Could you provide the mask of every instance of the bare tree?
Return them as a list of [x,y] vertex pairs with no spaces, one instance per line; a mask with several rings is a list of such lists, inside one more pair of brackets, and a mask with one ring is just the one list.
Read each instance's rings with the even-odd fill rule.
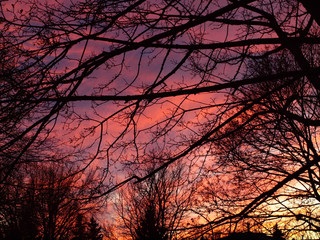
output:
[[[275,221],[275,219],[282,219],[282,227],[294,234],[298,231],[302,231],[304,235],[308,231],[319,232],[318,224],[311,219],[317,218],[320,213],[316,210],[319,204],[318,189],[319,170],[318,165],[318,146],[319,106],[317,90],[313,89],[305,77],[295,76],[275,82],[271,85],[263,82],[258,86],[249,86],[238,90],[243,93],[238,95],[232,101],[237,102],[244,101],[250,104],[265,95],[270,95],[257,103],[250,114],[244,114],[235,119],[230,126],[219,134],[227,136],[216,141],[217,147],[213,154],[219,157],[214,165],[209,170],[213,176],[209,182],[220,182],[219,187],[209,185],[204,194],[211,195],[212,203],[211,208],[221,213],[215,216],[217,221],[224,213],[233,216],[234,230],[236,230],[238,222],[253,219],[252,223],[256,224],[258,228],[263,226],[264,221]],[[279,73],[298,68],[293,60],[288,57],[288,52],[284,51],[274,56],[252,61],[249,75],[262,76],[269,72]],[[318,48],[310,50],[309,61],[316,65],[319,63]]]
[[[318,149],[315,140],[319,123],[317,119],[320,87],[319,74],[319,62],[308,55],[317,56],[318,52],[311,51],[319,44],[319,6],[308,0],[281,0],[159,1],[138,0],[134,1],[59,1],[21,0],[1,3],[1,53],[10,59],[1,68],[0,124],[4,127],[0,134],[0,154],[13,160],[2,166],[2,183],[7,180],[24,158],[30,148],[41,145],[48,136],[54,138],[67,148],[84,171],[93,162],[101,166],[101,183],[108,184],[109,189],[102,193],[97,192],[96,197],[105,195],[133,179],[143,181],[175,162],[182,161],[196,174],[205,167],[217,172],[209,182],[223,177],[230,185],[216,197],[220,207],[218,217],[204,224],[198,223],[194,228],[219,226],[231,222],[236,223],[265,205],[273,204],[271,197],[278,201],[282,190],[295,187],[292,182],[307,184],[313,196],[317,200],[317,182]],[[147,174],[142,170],[151,158],[156,160],[155,169]],[[252,63],[262,68],[268,66],[260,75],[250,71]],[[295,199],[300,196],[295,190],[288,198]],[[254,194],[247,198],[245,193],[254,189]],[[114,175],[119,169],[122,174],[118,178]],[[278,67],[276,60],[280,56],[282,60]],[[232,211],[227,211],[220,206],[228,206]],[[283,68],[285,62],[290,63],[290,67]],[[133,175],[126,175],[128,168]],[[242,155],[250,152],[250,158]],[[234,181],[227,181],[229,175]]]
[[118,214],[121,219],[121,223],[118,227],[123,229],[123,234],[126,236],[136,240],[159,239],[165,240],[177,238],[186,224],[185,222],[186,216],[190,214],[191,207],[195,190],[190,186],[186,185],[186,180],[183,176],[185,172],[182,167],[178,167],[172,170],[166,169],[159,172],[148,179],[144,182],[137,184],[130,184],[128,189],[124,189],[116,200],[115,204]]
[[27,167],[27,171],[20,174],[18,180],[14,181],[5,191],[1,211],[1,226],[4,239],[37,239],[56,240],[71,239],[77,220],[79,213],[83,216],[94,213],[95,209],[99,207],[98,202],[90,199],[90,186],[94,187],[93,180],[93,175],[85,177],[81,174],[70,176],[67,167],[57,163],[51,163],[49,166],[37,165]]

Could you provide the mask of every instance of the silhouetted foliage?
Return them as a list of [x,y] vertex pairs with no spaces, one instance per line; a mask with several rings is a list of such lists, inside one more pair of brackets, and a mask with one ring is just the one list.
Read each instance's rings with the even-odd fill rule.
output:
[[279,230],[277,223],[274,227],[273,238],[275,240],[282,240],[286,239],[284,237],[284,235],[280,229]]
[[93,217],[91,217],[89,224],[88,222],[87,239],[90,240],[102,240],[103,238],[102,229]]
[[75,225],[73,232],[74,237],[71,239],[76,240],[82,240],[87,239],[86,236],[86,228],[85,224],[86,224],[84,220],[84,216],[82,214],[78,213],[76,218]]
[[151,239],[162,240],[167,240],[168,238],[168,230],[165,226],[161,226],[161,221],[157,220],[157,216],[158,214],[156,208],[156,203],[151,200],[150,200],[144,208],[144,212],[142,216],[140,216],[140,217],[137,228],[136,229],[135,235],[136,235],[134,239],[137,240],[147,240]]

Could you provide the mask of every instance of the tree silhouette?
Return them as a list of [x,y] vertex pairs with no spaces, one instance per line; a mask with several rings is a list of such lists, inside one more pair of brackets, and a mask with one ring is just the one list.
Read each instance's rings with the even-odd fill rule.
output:
[[[304,77],[295,76],[276,82],[272,85],[262,83],[258,86],[253,86],[239,89],[243,94],[240,99],[235,99],[231,101],[250,101],[254,102],[262,96],[269,95],[263,101],[255,103],[254,114],[243,115],[234,121],[233,125],[221,132],[221,135],[228,134],[227,138],[215,142],[219,147],[215,153],[224,161],[224,169],[228,169],[229,180],[237,189],[231,188],[227,189],[223,186],[229,199],[233,202],[225,211],[229,210],[238,211],[242,214],[249,213],[245,218],[264,216],[259,219],[283,216],[293,224],[287,227],[292,229],[295,224],[300,226],[300,230],[307,229],[317,232],[316,222],[311,229],[306,216],[304,226],[296,222],[296,217],[307,209],[314,209],[319,203],[316,188],[318,176],[317,167],[312,165],[317,164],[318,154],[316,150],[318,143],[317,139],[318,99],[316,91],[312,89]],[[248,74],[262,76],[271,71],[276,72],[282,72],[297,68],[293,60],[288,57],[286,51],[278,55],[253,61],[251,70]],[[317,55],[309,55],[309,61],[318,64],[319,60]],[[220,207],[219,211],[223,211],[223,204],[219,201]],[[237,206],[249,204],[241,210]],[[267,208],[273,205],[278,206],[272,209]],[[309,51],[317,52],[317,48]],[[216,191],[212,186],[211,191]],[[312,213],[317,215],[316,210]],[[287,212],[290,207],[291,211]]]
[[73,233],[74,237],[71,239],[76,240],[82,240],[86,239],[86,228],[85,224],[84,217],[82,214],[78,213],[76,219],[75,223],[75,227],[73,231]]
[[189,207],[191,207],[193,199],[192,191],[191,192],[186,192],[184,182],[185,180],[183,175],[185,172],[181,166],[179,166],[175,169],[169,169],[163,170],[151,177],[146,181],[142,183],[129,185],[129,189],[123,190],[119,197],[120,201],[115,204],[119,216],[122,222],[121,226],[123,230],[123,235],[129,238],[139,240],[156,239],[163,240],[174,239],[183,233],[177,229],[185,227],[185,222],[183,221],[188,214]]
[[[85,215],[89,211],[96,209],[99,205],[95,205],[96,201],[90,200],[82,200],[81,198],[89,198],[87,186],[90,186],[93,179],[87,178],[81,185],[79,179],[83,176],[79,175],[69,176],[69,171],[64,164],[55,162],[45,167],[41,165],[35,164],[32,166],[28,165],[27,171],[20,170],[20,174],[16,176],[17,180],[11,182],[12,185],[4,190],[4,196],[0,211],[1,220],[0,229],[4,239],[49,239],[47,240],[71,239],[74,234],[74,228],[77,228],[80,220],[79,216]],[[86,227],[82,225],[83,234],[85,234]],[[85,235],[81,235],[82,239],[87,239]]]
[[90,222],[88,224],[88,228],[87,239],[94,240],[102,240],[103,238],[102,232],[101,234],[102,229],[93,217],[91,217]]
[[284,240],[284,235],[280,229],[279,230],[277,223],[274,228],[273,237],[275,240]]
[[157,219],[157,212],[155,204],[151,199],[151,201],[147,203],[147,205],[144,210],[144,215],[140,216],[140,217],[137,228],[136,229],[136,237],[133,239],[140,240],[156,239],[159,240],[167,240],[168,238],[167,234],[168,230],[165,226],[159,226],[159,222]]
[[[99,184],[106,187],[104,191],[93,188],[94,199],[105,196],[132,180],[143,182],[169,166],[178,162],[189,167],[190,179],[208,176],[204,183],[212,187],[206,195],[200,195],[204,205],[193,210],[205,221],[196,223],[192,226],[203,233],[230,224],[236,228],[243,219],[263,216],[267,219],[288,216],[293,221],[302,220],[316,232],[320,228],[310,197],[317,205],[319,200],[318,147],[319,65],[319,7],[313,0],[281,0],[157,1],[141,0],[119,1],[84,0],[66,1],[14,0],[1,2],[0,21],[0,84],[1,88],[0,101],[0,184],[8,185],[21,164],[33,162],[27,155],[35,149],[40,149],[49,138],[56,140],[77,167],[67,173],[70,177],[97,164],[101,170]],[[289,202],[295,202],[294,212],[287,208]],[[279,211],[272,211],[268,206],[277,204]],[[154,165],[151,172],[143,171],[150,164]],[[38,161],[45,166],[49,159],[43,159]],[[304,186],[302,190],[296,184]]]

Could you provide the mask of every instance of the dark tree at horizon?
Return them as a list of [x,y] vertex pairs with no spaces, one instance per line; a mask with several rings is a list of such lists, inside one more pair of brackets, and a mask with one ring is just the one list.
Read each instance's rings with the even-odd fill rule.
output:
[[[40,239],[47,240],[70,240],[79,235],[74,228],[79,227],[79,220],[83,221],[83,231],[86,231],[85,220],[85,216],[99,206],[97,201],[91,201],[80,199],[87,197],[88,186],[93,186],[94,179],[88,176],[81,185],[79,180],[83,175],[77,175],[69,176],[69,170],[66,165],[56,163],[51,163],[46,166],[34,164],[26,167],[16,174],[17,180],[11,180],[11,185],[5,189],[2,189],[2,200],[0,210],[0,233],[1,239],[32,240]],[[82,239],[88,239],[85,234]]]
[[89,224],[88,222],[87,239],[90,240],[102,240],[103,238],[102,229],[94,218],[95,217],[91,217],[90,220]]
[[[184,182],[186,181],[185,175],[186,171],[181,165],[176,167],[162,170],[143,182],[134,184],[134,183],[129,184],[127,189],[123,189],[120,193],[115,204],[116,211],[121,223],[118,227],[122,229],[122,236],[128,239],[139,240],[146,240],[150,239],[161,240],[173,240],[185,235],[184,231],[180,231],[179,228],[183,228],[186,224],[194,198],[193,193],[196,191],[187,189]],[[149,169],[148,172],[153,171]]]

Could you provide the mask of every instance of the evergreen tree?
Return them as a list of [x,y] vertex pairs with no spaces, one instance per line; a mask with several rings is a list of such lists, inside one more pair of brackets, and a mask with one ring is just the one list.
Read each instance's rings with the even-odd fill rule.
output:
[[273,238],[276,240],[285,240],[284,235],[280,229],[279,230],[277,223],[274,227]]
[[160,224],[159,219],[157,219],[156,207],[153,201],[150,201],[148,205],[144,215],[140,220],[138,228],[136,230],[136,239],[134,240],[167,240],[168,238],[167,233],[167,229],[163,226]]
[[83,220],[83,215],[79,213],[76,220],[75,227],[74,232],[73,230],[74,236],[73,240],[82,240],[86,239],[85,234],[85,226]]
[[86,239],[91,240],[102,240],[103,238],[103,236],[101,232],[101,228],[94,218],[92,217],[91,216],[90,223],[88,225],[88,231],[87,236],[88,238]]

